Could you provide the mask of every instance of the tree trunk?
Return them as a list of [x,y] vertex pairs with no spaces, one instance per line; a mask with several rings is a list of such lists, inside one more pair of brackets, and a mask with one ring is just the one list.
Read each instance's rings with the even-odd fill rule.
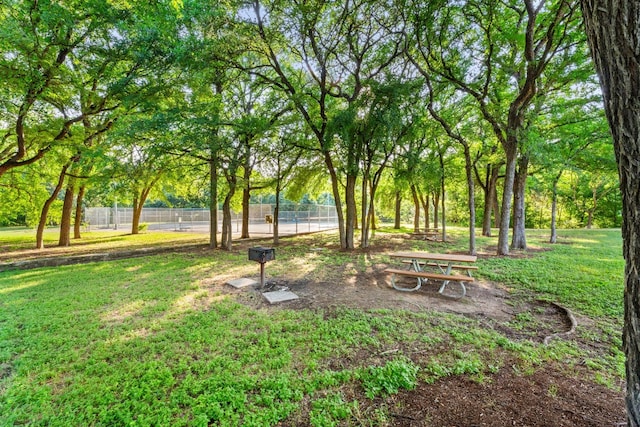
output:
[[273,213],[272,226],[273,224],[273,244],[278,246],[279,242],[279,218],[280,196],[281,191],[280,186],[280,179],[278,174],[278,182],[276,186],[275,198],[276,197]]
[[438,230],[439,226],[439,220],[440,214],[439,216],[440,195],[440,190],[436,191],[434,191],[433,196],[433,204],[434,208],[433,221],[433,228]]
[[218,196],[217,183],[218,179],[217,156],[217,152],[212,148],[210,152],[209,167],[210,176],[209,183],[210,200],[209,203],[210,223],[209,236],[209,246],[212,250],[218,247],[217,235],[218,233]]
[[132,222],[131,235],[135,235],[139,234],[139,230],[140,220],[142,209],[145,200],[141,200],[137,195],[134,195],[133,200],[132,218]]
[[526,183],[528,172],[528,156],[521,156],[518,162],[518,169],[515,178],[514,186],[513,233],[511,247],[511,249],[515,249],[526,250],[527,246],[526,242],[525,225],[525,201]]
[[446,220],[445,201],[446,197],[445,188],[445,178],[444,161],[442,152],[439,152],[439,160],[441,171],[440,181],[441,187],[441,208],[442,206],[441,219],[442,241],[445,242],[447,241],[446,230]]
[[331,153],[328,151],[323,151],[324,159],[330,175],[332,187],[332,192],[334,199],[338,224],[341,249],[353,249],[353,237],[351,240],[351,246],[348,245],[348,241],[346,237],[344,214],[342,208],[342,201],[339,188],[340,183],[331,158]]
[[640,164],[640,80],[640,25],[640,2],[623,0],[598,1],[594,0],[581,0],[588,40],[601,83],[606,114],[611,128],[618,165],[623,206],[623,222],[622,226],[623,252],[626,263],[625,274],[623,346],[626,357],[626,403],[628,424],[632,427],[640,427],[640,242],[638,238],[640,234]]
[[400,191],[396,191],[395,196],[395,214],[394,225],[394,229],[400,229],[401,225],[401,204],[402,200],[401,193]]
[[355,245],[354,239],[357,213],[355,195],[356,176],[352,175],[347,175],[345,193],[345,201],[347,212],[346,218],[345,241],[345,249],[353,249]]
[[501,223],[502,219],[498,194],[498,193],[499,168],[494,171],[495,177],[495,181],[492,174],[492,185],[490,195],[491,197],[492,209],[494,217],[494,227],[498,228],[500,223]]
[[552,194],[551,224],[551,228],[550,241],[553,244],[557,242],[557,211],[558,189],[558,183],[562,175],[562,171],[557,174],[553,181]]
[[83,200],[86,189],[86,185],[81,185],[78,190],[76,201],[75,215],[74,222],[74,239],[81,239],[81,228],[83,221],[82,222],[83,216]]
[[[484,187],[484,198],[485,204],[483,212],[483,223],[482,236],[492,237],[492,227],[494,223],[499,225],[500,221],[500,216],[498,206],[497,189],[497,185],[499,177],[500,165],[491,165],[487,165],[486,183]],[[492,215],[495,219],[495,222],[492,221]]]
[[375,210],[375,205],[374,200],[372,197],[370,200],[369,217],[370,225],[370,229],[373,231],[377,230],[377,224]]
[[490,193],[490,178],[491,174],[492,166],[491,164],[487,164],[484,181],[484,185],[482,185],[483,194],[484,198],[484,205],[482,221],[482,235],[484,236],[491,237],[492,213],[492,205]]
[[421,194],[419,196],[420,203],[421,203],[424,214],[424,226],[425,230],[426,230],[430,228],[430,205],[429,194],[428,191],[425,195]]
[[244,166],[243,171],[243,182],[242,205],[242,223],[241,238],[249,238],[249,227],[250,205],[250,186],[251,164],[251,160],[250,156],[251,154],[249,142],[245,140],[246,149]]
[[594,215],[597,205],[597,188],[593,187],[595,188],[592,188],[592,205],[588,210],[587,229],[592,229],[593,225],[593,221]]
[[360,247],[365,248],[369,246],[369,235],[370,225],[368,191],[368,172],[364,172],[363,174],[361,192],[362,190],[361,199],[361,236]]
[[[469,220],[469,255],[476,255],[475,220],[476,222],[475,201],[475,183],[473,173],[473,164],[469,147],[466,143],[463,145],[465,160],[465,168],[467,180],[468,190]],[[444,226],[443,228],[443,240],[444,238]]]
[[513,197],[515,176],[517,157],[517,142],[513,140],[510,147],[505,147],[507,161],[506,162],[506,170],[502,200],[501,217],[499,230],[497,254],[500,255],[509,255],[509,233],[510,227],[511,205]]
[[73,209],[75,180],[74,178],[70,178],[67,183],[61,216],[58,247],[66,247],[70,246],[71,220]]
[[417,232],[416,233],[420,231],[420,203],[418,195],[415,184],[412,184],[411,187],[412,196],[414,204],[414,232]]
[[152,188],[160,177],[158,176],[146,187],[142,188],[139,194],[134,194],[133,199],[132,226],[131,231],[132,235],[139,234],[139,229],[141,214],[145,203]]
[[230,202],[232,197],[235,190],[229,190],[229,191],[224,200],[223,205],[223,211],[222,234],[221,247],[226,250],[232,250],[232,228],[231,213]]
[[56,199],[59,193],[62,188],[66,176],[66,172],[70,166],[71,161],[63,166],[57,183],[51,195],[45,202],[42,209],[36,234],[36,249],[44,249],[43,235],[46,225],[48,213],[50,207]]

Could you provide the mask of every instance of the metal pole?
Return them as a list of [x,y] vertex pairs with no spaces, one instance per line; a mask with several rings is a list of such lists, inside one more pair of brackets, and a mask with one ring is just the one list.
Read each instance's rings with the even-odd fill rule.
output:
[[262,262],[260,264],[260,283],[261,289],[264,289],[265,269],[265,264],[266,263]]

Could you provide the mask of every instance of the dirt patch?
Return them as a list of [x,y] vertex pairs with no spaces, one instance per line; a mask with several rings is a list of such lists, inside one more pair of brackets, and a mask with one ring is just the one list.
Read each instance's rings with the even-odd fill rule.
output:
[[598,427],[619,425],[625,421],[624,408],[620,394],[602,386],[567,379],[567,375],[552,366],[536,370],[532,375],[523,375],[509,369],[504,369],[480,382],[475,382],[464,376],[456,376],[441,380],[432,385],[420,384],[416,390],[402,392],[379,402],[372,402],[372,407],[381,403],[387,405],[392,416],[392,425],[412,427],[425,426],[498,426],[565,427],[588,426]]

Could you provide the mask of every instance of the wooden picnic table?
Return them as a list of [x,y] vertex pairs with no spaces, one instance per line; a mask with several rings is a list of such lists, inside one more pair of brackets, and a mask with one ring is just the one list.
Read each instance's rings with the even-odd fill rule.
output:
[[[415,251],[413,252],[400,252],[389,254],[393,258],[401,258],[403,262],[410,264],[410,270],[391,268],[387,268],[385,272],[391,273],[391,281],[393,288],[402,291],[416,291],[428,280],[438,280],[443,282],[438,292],[443,293],[447,285],[451,282],[455,282],[459,284],[461,288],[461,297],[466,296],[466,288],[463,282],[474,281],[470,271],[477,269],[477,267],[469,264],[475,263],[478,258],[474,255],[448,254]],[[404,288],[396,283],[396,276],[405,276],[417,278],[417,285],[412,288]],[[452,270],[465,270],[468,275],[452,274]],[[435,267],[436,272],[428,271],[424,271],[424,267]]]

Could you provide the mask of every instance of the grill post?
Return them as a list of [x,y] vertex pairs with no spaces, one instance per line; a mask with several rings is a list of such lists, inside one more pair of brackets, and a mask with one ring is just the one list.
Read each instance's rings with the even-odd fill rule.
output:
[[248,259],[254,261],[258,262],[260,265],[260,289],[264,288],[265,270],[265,263],[275,259],[275,249],[271,248],[258,247],[254,247],[248,249]]

